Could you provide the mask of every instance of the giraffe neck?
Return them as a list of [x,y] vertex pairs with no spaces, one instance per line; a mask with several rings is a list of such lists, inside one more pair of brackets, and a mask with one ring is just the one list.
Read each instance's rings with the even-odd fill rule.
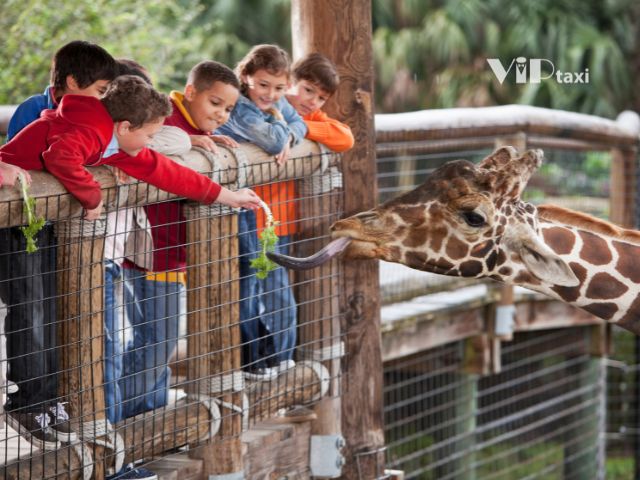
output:
[[568,264],[581,283],[575,287],[562,287],[532,282],[525,286],[581,308],[605,320],[618,323],[622,326],[640,334],[640,244],[629,231],[619,229],[611,224],[594,219],[594,224],[585,223],[590,217],[580,216],[577,226],[559,222],[560,218],[547,215],[547,219],[541,216],[540,229],[546,244]]

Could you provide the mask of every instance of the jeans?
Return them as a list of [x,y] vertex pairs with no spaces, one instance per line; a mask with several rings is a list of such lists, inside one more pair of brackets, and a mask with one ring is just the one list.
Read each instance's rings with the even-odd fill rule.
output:
[[9,394],[5,407],[7,411],[18,409],[34,412],[41,411],[43,406],[54,403],[57,397],[58,377],[56,286],[56,243],[52,224],[47,224],[37,235],[38,250],[30,254],[25,252],[26,242],[22,233],[18,227],[0,229],[0,296],[8,307],[5,322],[5,329],[9,370],[8,378],[16,383],[20,389],[15,393]]
[[168,393],[171,372],[168,363],[177,346],[180,316],[180,299],[186,292],[185,286],[182,282],[148,280],[144,272],[132,269],[124,269],[125,279],[133,285],[133,295],[125,290],[125,299],[126,309],[133,333],[132,344],[124,353],[123,370],[120,387],[124,399],[122,407],[122,415],[126,418],[166,405],[168,401]]
[[122,407],[123,397],[119,382],[122,376],[124,359],[123,353],[127,348],[125,337],[124,291],[129,288],[127,295],[130,299],[132,295],[129,284],[124,281],[123,268],[112,260],[105,260],[105,269],[104,294],[105,298],[104,311],[104,344],[105,348],[104,361],[104,382],[106,413],[110,422],[115,423],[123,419]]
[[259,247],[256,229],[256,219],[254,211],[241,211],[238,215],[239,268],[240,280],[240,326],[242,345],[242,367],[259,368],[266,367],[263,354],[265,342],[260,340],[265,332],[259,314],[260,307],[259,300],[259,282],[255,275],[255,271],[250,265],[251,259],[256,258]]
[[[289,283],[288,270],[280,267],[270,273],[265,280],[259,281],[261,316],[267,331],[270,335],[271,339],[268,345],[269,363],[276,366],[283,361],[292,359],[296,341],[297,318],[295,298]],[[276,247],[276,252],[289,256],[291,236],[281,236]]]

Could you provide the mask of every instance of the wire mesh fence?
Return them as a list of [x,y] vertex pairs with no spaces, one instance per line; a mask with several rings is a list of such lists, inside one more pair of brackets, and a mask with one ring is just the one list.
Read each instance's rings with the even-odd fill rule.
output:
[[[341,321],[338,303],[340,270],[335,261],[310,274],[294,275],[279,267],[260,280],[251,261],[261,256],[260,236],[266,225],[261,212],[239,211],[216,204],[205,206],[167,196],[156,189],[132,180],[103,191],[107,215],[95,222],[84,221],[81,211],[70,214],[69,194],[36,195],[36,212],[48,220],[36,237],[37,251],[29,254],[21,225],[26,223],[21,198],[4,202],[0,246],[0,314],[4,331],[0,370],[5,412],[0,433],[1,469],[5,478],[82,478],[117,473],[123,465],[145,463],[176,451],[196,451],[200,445],[227,445],[217,459],[224,462],[230,438],[239,446],[242,433],[261,420],[311,414],[308,409],[323,397],[340,395]],[[329,225],[342,215],[342,184],[334,155],[320,153],[289,159],[286,180],[273,161],[204,173],[214,178],[254,178],[256,188],[269,204],[276,221],[280,252],[303,254],[326,242]]]
[[388,466],[405,471],[406,478],[445,479],[602,478],[604,459],[602,427],[604,422],[605,394],[605,371],[602,360],[589,355],[590,337],[588,327],[516,334],[514,341],[502,348],[502,373],[483,377],[465,373],[464,342],[456,342],[387,364],[385,368],[385,426],[388,450]]
[[[405,471],[406,478],[439,479],[605,478],[632,478],[638,442],[636,354],[634,335],[614,327],[610,351],[593,351],[597,333],[588,327],[572,328],[514,333],[513,342],[502,342],[490,371],[478,376],[469,360],[470,341],[447,342],[445,337],[425,341],[430,347],[403,357],[401,348],[390,348],[385,365],[385,429],[388,467]],[[477,163],[499,145],[515,145],[518,149],[543,147],[545,159],[524,190],[523,199],[534,204],[553,204],[633,227],[632,213],[637,202],[636,189],[637,153],[635,146],[624,145],[603,130],[602,137],[579,133],[583,127],[574,119],[566,129],[558,128],[554,120],[539,128],[535,118],[523,129],[533,134],[518,133],[517,127],[502,129],[500,121],[466,125],[467,120],[454,111],[407,113],[405,130],[388,115],[378,132],[377,155],[381,203],[421,184],[429,173],[450,160],[465,159]],[[480,295],[487,296],[485,303],[469,293],[469,281],[411,270],[401,265],[381,262],[381,294],[384,306],[382,320],[390,323],[386,335],[397,336],[400,329],[420,331],[417,321],[445,325],[456,320],[491,317],[492,281]],[[530,302],[529,321],[535,324],[536,306]],[[427,303],[434,304],[427,313],[419,313],[418,308]],[[570,326],[571,318],[558,318],[553,321]],[[451,329],[461,339],[465,333]],[[480,334],[492,335],[489,328]]]

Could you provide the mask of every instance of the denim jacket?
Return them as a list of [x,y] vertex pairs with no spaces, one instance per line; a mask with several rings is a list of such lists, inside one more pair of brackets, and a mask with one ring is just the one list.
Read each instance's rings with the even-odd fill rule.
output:
[[274,106],[282,113],[284,120],[278,120],[272,115],[262,111],[249,99],[241,94],[227,123],[216,130],[215,134],[226,135],[239,142],[250,142],[260,147],[268,153],[274,155],[282,151],[287,144],[290,134],[293,138],[291,146],[297,145],[307,134],[307,128],[302,118],[283,96]]

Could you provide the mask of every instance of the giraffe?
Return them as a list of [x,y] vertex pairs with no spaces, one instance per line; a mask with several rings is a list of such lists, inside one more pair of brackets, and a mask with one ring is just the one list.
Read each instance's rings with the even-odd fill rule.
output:
[[342,252],[345,259],[377,259],[404,264],[415,269],[452,276],[487,278],[528,288],[581,308],[599,317],[640,335],[640,232],[624,229],[582,213],[551,205],[535,206],[521,200],[521,194],[533,172],[542,164],[542,150],[530,150],[520,156],[513,147],[502,147],[476,165],[463,159],[449,162],[432,172],[424,183],[414,190],[368,211],[338,221],[330,227],[335,240],[309,259],[273,256],[273,260],[293,269],[310,268]]

